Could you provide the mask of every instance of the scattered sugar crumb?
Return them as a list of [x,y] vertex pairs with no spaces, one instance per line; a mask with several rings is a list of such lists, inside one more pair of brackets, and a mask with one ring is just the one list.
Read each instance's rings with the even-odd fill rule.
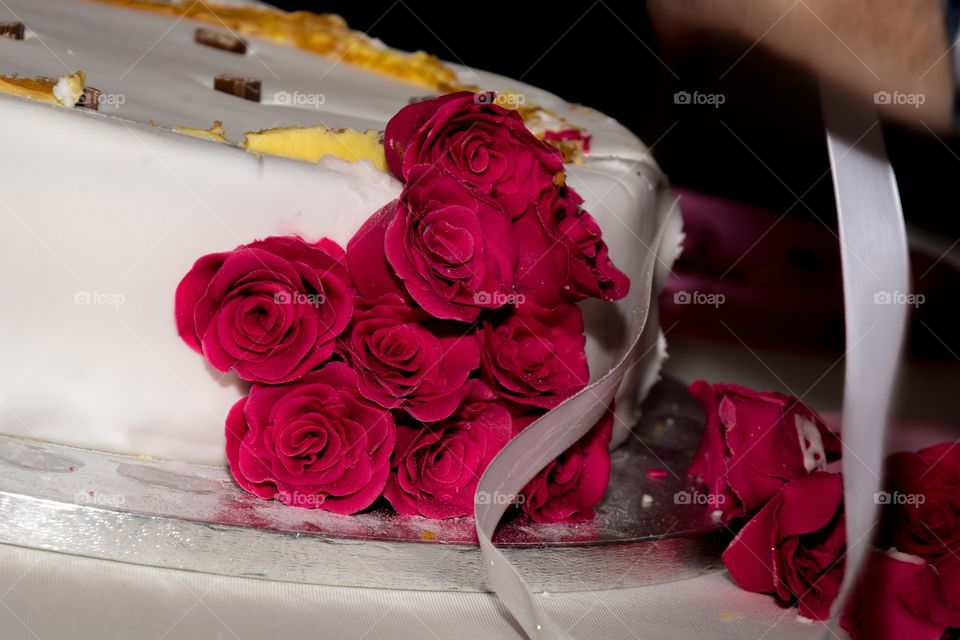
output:
[[648,494],[643,494],[642,499],[642,507],[647,508],[654,503],[653,497]]
[[796,621],[803,624],[810,625],[814,624],[815,621],[809,618],[807,618],[802,615],[798,615],[796,619]]
[[663,468],[652,468],[647,471],[647,477],[653,480],[661,480],[667,476],[667,470]]
[[721,521],[723,513],[720,509],[712,511],[711,513],[711,517],[714,523],[718,523]]

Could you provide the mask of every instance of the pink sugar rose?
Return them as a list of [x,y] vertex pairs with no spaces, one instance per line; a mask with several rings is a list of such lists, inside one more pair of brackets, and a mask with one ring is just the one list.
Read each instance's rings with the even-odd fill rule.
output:
[[773,594],[781,601],[798,604],[801,616],[816,620],[826,619],[843,579],[843,560],[846,547],[842,483],[840,475],[821,471],[815,471],[786,483],[740,531],[722,555],[724,563],[736,583],[745,590]]
[[398,278],[387,260],[385,252],[385,243],[387,228],[395,216],[399,201],[394,199],[371,216],[354,235],[347,244],[347,262],[352,282],[361,298],[372,300],[391,294],[399,295],[411,302],[402,281]]
[[477,333],[481,353],[480,376],[501,399],[510,404],[513,411],[518,415],[532,408],[551,409],[584,387],[590,381],[585,351],[586,340],[581,310],[575,305],[561,305],[553,309],[543,309],[531,304],[524,304],[511,311],[500,312],[482,320]]
[[[849,632],[852,640],[940,640],[948,627],[960,627],[960,586],[960,582],[941,572],[940,576],[922,557],[892,551],[886,552],[875,551],[868,557],[866,565],[858,579],[854,594],[848,602],[841,618],[841,627]],[[952,591],[955,602],[948,601]]]
[[455,413],[441,422],[424,425],[416,424],[400,424],[391,472],[384,495],[398,513],[433,518],[448,518],[473,515],[474,494],[481,475],[493,458],[511,437],[512,420],[508,410],[496,403],[496,396],[480,381],[472,380],[467,383],[468,393]]
[[249,394],[234,405],[226,420],[226,453],[232,475],[242,488],[262,498],[278,498],[287,505],[322,509],[341,514],[352,514],[369,506],[381,493],[386,483],[396,436],[396,428],[390,412],[365,400],[359,393],[357,376],[349,366],[340,362],[331,362],[295,382],[277,386],[254,385]]
[[385,250],[387,259],[409,294],[422,308],[434,317],[470,322],[476,320],[482,308],[495,308],[505,305],[513,291],[517,257],[517,241],[508,216],[471,195],[457,180],[428,165],[416,165],[408,170],[409,181],[401,196],[385,234]]
[[614,415],[611,408],[590,431],[555,460],[551,462],[526,485],[522,492],[523,500],[520,508],[534,521],[540,523],[567,523],[580,522],[591,519],[594,514],[593,508],[600,502],[607,488],[610,472],[609,446],[612,434]]
[[882,506],[884,545],[896,547],[898,551],[919,556],[931,562],[960,552],[960,447],[953,443],[943,443],[913,453],[905,452],[888,455],[886,489],[891,498],[890,502]]
[[180,283],[176,292],[175,315],[179,334],[188,345],[205,356],[212,366],[221,371],[235,370],[244,380],[274,384],[295,380],[326,361],[333,352],[335,338],[348,325],[353,309],[353,297],[343,251],[335,242],[325,239],[311,245],[297,237],[270,237],[224,253],[210,254],[200,258]]
[[688,471],[690,476],[704,483],[726,521],[745,518],[758,510],[788,482],[812,471],[825,469],[827,462],[839,457],[840,442],[815,412],[794,398],[776,392],[756,392],[740,386],[724,384],[711,385],[703,381],[697,381],[690,385],[690,392],[700,400],[705,416],[705,428],[701,442]]
[[952,553],[940,559],[935,566],[938,574],[940,587],[949,608],[950,621],[948,626],[960,629],[960,555],[957,548],[953,548]]
[[409,105],[397,113],[387,124],[385,132],[385,152],[388,165],[398,179],[411,183],[416,180],[411,175],[412,168],[419,164],[435,165],[456,180],[470,188],[477,197],[512,216],[522,214],[543,190],[551,186],[563,171],[563,159],[556,149],[536,138],[526,127],[518,112],[494,104],[494,93],[457,92]]
[[364,397],[388,409],[402,409],[419,421],[434,422],[447,418],[452,414],[468,391],[467,378],[479,363],[479,351],[475,339],[460,324],[434,320],[422,310],[410,306],[397,294],[388,294],[373,301],[359,301],[349,330],[341,340],[341,350],[358,374],[360,391]]
[[544,306],[554,306],[564,301],[575,302],[588,297],[617,301],[628,294],[630,279],[613,264],[601,230],[595,219],[581,207],[582,199],[571,187],[544,191],[530,210],[515,221],[514,226],[518,237],[522,239],[518,269],[518,290],[535,302]]

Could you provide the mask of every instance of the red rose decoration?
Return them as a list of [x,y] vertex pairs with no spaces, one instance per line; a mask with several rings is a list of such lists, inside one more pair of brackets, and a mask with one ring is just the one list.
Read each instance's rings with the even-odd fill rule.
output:
[[508,411],[496,403],[496,396],[481,381],[473,380],[468,383],[468,394],[456,412],[446,420],[431,425],[399,425],[397,444],[392,463],[393,470],[383,493],[399,514],[420,515],[430,518],[446,518],[473,515],[474,494],[481,475],[489,463],[511,436],[512,419]]
[[846,546],[844,520],[842,483],[839,474],[816,471],[790,481],[746,524],[723,553],[723,561],[736,583],[745,590],[776,595],[783,602],[798,602],[801,616],[817,620],[826,619],[843,579],[843,560]]
[[573,302],[589,297],[617,301],[628,294],[630,279],[613,264],[601,230],[595,219],[581,207],[582,199],[572,188],[545,190],[530,211],[516,220],[515,229],[518,237],[522,239],[518,272],[518,289],[533,301],[544,306],[554,306],[564,301]]
[[500,313],[483,321],[478,331],[481,357],[481,376],[500,398],[512,404],[517,413],[523,413],[532,407],[548,409],[554,407],[584,387],[590,381],[585,351],[586,341],[581,310],[575,305],[562,305],[550,310],[525,304],[508,313]]
[[422,310],[411,307],[398,295],[386,295],[373,302],[359,302],[348,334],[342,341],[344,354],[358,373],[360,392],[368,399],[388,409],[402,409],[419,421],[434,422],[449,417],[467,392],[466,380],[479,363],[479,350],[471,334],[464,335],[463,325],[434,320]]
[[471,322],[477,318],[481,308],[497,308],[509,302],[513,291],[517,256],[516,239],[508,216],[472,196],[458,181],[427,165],[417,165],[409,169],[408,180],[385,234],[386,257],[411,297],[433,317]]
[[522,491],[523,501],[520,508],[537,523],[581,522],[593,517],[593,509],[600,502],[607,488],[610,472],[609,444],[611,439],[614,416],[612,407],[587,434],[548,465],[529,482]]
[[352,282],[361,298],[373,300],[386,295],[395,294],[410,300],[402,281],[398,278],[387,260],[385,252],[385,243],[387,228],[395,216],[399,201],[394,199],[371,216],[354,235],[347,245],[347,262]]
[[946,585],[929,564],[920,557],[891,551],[889,552],[873,552],[869,557],[865,567],[858,578],[857,587],[841,618],[841,627],[849,632],[852,640],[940,640],[948,627],[960,627],[960,609],[946,599],[949,587],[955,588],[954,595],[960,598],[960,584]]
[[313,246],[296,237],[270,237],[224,253],[210,254],[199,259],[177,287],[175,309],[178,332],[186,343],[205,356],[212,366],[221,371],[235,370],[245,380],[275,384],[297,379],[326,361],[333,352],[335,338],[348,325],[353,309],[353,298],[342,248],[326,238]]
[[953,552],[940,560],[935,566],[938,573],[941,590],[949,607],[950,621],[948,626],[960,628],[960,556],[956,554],[957,549],[953,548]]
[[702,380],[690,385],[690,392],[700,400],[705,416],[705,428],[701,442],[688,471],[689,475],[704,483],[709,493],[713,495],[725,521],[748,516],[758,510],[788,482],[812,471],[825,469],[827,461],[840,457],[840,443],[836,435],[829,431],[817,414],[794,398],[775,392],[757,392],[735,385],[722,384],[710,385]]
[[882,494],[885,543],[902,552],[917,555],[932,563],[952,553],[960,553],[960,447],[953,443],[944,443],[913,453],[895,453],[887,457],[886,495]]
[[388,165],[397,178],[408,183],[417,181],[411,174],[412,168],[419,164],[435,165],[461,183],[469,187],[478,197],[513,216],[523,213],[544,189],[552,185],[563,170],[562,156],[556,149],[536,138],[526,127],[519,113],[494,104],[494,93],[457,92],[409,105],[396,114],[387,124],[385,132],[385,152]]
[[396,428],[390,413],[364,399],[359,393],[357,376],[349,366],[340,362],[332,362],[296,382],[278,386],[254,385],[249,394],[234,405],[226,421],[226,451],[231,473],[241,487],[262,498],[278,498],[288,505],[319,509],[350,515],[367,507],[382,493],[389,471],[389,461],[395,444]]

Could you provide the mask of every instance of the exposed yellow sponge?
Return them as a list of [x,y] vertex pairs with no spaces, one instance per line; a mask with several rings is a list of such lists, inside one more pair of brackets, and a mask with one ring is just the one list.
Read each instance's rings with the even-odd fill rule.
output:
[[211,129],[204,129],[188,127],[181,125],[174,125],[174,129],[184,134],[203,139],[219,142],[226,142],[225,134],[221,121],[215,120]]
[[404,53],[379,45],[360,32],[351,30],[340,16],[333,14],[317,14],[305,11],[285,12],[271,7],[226,5],[213,2],[186,2],[179,4],[163,0],[94,0],[102,3],[165,14],[179,19],[190,18],[227,28],[240,34],[262,37],[278,43],[297,47],[445,92],[461,88],[455,72],[435,57],[424,52]]
[[56,79],[42,77],[28,78],[0,75],[0,92],[12,95],[31,99],[50,104],[73,107],[84,91],[85,79],[83,71],[78,71],[73,74]]
[[252,153],[261,153],[315,162],[327,155],[332,155],[350,162],[368,159],[381,171],[388,171],[379,132],[372,130],[362,132],[350,129],[332,129],[319,125],[311,127],[284,127],[254,132],[247,132],[241,144],[244,149]]

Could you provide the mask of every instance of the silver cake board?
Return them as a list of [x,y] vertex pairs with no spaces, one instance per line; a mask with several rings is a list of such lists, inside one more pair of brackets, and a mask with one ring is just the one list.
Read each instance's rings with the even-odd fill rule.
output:
[[[381,504],[353,517],[291,507],[250,495],[235,486],[226,468],[140,458],[0,436],[0,543],[122,562],[224,575],[322,585],[419,590],[485,592],[485,576],[472,519],[435,520],[397,515]],[[698,405],[678,382],[665,380],[656,385],[645,403],[643,417],[632,438],[612,454],[610,487],[592,522],[568,525],[537,525],[521,514],[504,521],[495,538],[535,592],[589,591],[642,586],[691,577],[721,568],[719,556],[729,536],[711,517],[712,508],[690,493],[683,473],[699,441],[703,419]]]

